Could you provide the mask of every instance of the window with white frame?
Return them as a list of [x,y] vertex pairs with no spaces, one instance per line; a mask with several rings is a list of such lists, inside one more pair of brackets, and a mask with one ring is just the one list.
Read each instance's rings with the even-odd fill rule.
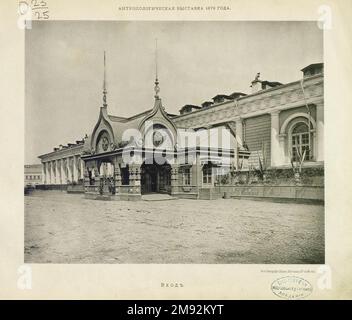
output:
[[207,164],[205,164],[202,169],[202,173],[203,177],[202,182],[203,180],[203,184],[207,184],[208,185],[212,184],[212,169],[211,165]]
[[191,169],[189,167],[185,167],[184,169],[183,167],[183,184],[186,185],[190,185],[191,183]]
[[309,138],[308,126],[306,123],[302,122],[297,122],[299,123],[295,124],[292,130],[291,137],[291,152],[293,160],[294,161],[300,161],[300,160],[304,153],[305,151],[305,161],[310,160],[312,159],[313,153],[312,155],[313,138],[312,133],[310,137]]

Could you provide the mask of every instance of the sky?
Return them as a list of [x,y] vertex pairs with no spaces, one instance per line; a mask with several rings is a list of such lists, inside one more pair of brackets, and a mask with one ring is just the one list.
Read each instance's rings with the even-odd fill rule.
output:
[[103,65],[103,54],[106,50],[106,66],[108,113],[117,116],[130,116],[153,107],[154,101],[155,61],[155,39],[158,38],[158,74],[161,98],[164,106],[169,113],[176,113],[185,104],[199,105],[218,94],[230,94],[235,91],[250,93],[250,84],[257,72],[261,72],[261,79],[286,83],[298,80],[302,77],[301,69],[312,63],[323,62],[323,34],[315,22],[248,22],[220,21],[198,22],[102,21],[34,21],[30,30],[26,30],[25,41],[25,164],[40,163],[38,156],[47,153],[60,144],[72,143],[91,133],[97,121],[102,103]]

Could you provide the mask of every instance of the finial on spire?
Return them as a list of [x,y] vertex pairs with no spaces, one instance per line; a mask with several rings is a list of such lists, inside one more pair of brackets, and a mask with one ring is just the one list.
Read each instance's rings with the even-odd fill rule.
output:
[[106,107],[107,107],[107,101],[106,97],[107,93],[106,86],[106,59],[105,50],[104,52],[104,71],[103,88],[103,106]]
[[159,94],[160,90],[158,78],[158,63],[157,46],[157,37],[155,40],[155,60],[156,74],[155,85],[154,89],[155,93],[155,98],[159,98]]

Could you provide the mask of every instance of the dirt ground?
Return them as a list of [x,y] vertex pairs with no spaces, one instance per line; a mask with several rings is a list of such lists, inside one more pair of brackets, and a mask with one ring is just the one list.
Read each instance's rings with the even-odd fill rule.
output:
[[86,200],[81,193],[76,195],[58,191],[35,191],[32,195],[25,197],[25,262],[30,263],[208,263],[239,263],[304,264],[324,263],[324,206],[318,205],[292,204],[233,199],[203,200],[137,201],[139,202]]

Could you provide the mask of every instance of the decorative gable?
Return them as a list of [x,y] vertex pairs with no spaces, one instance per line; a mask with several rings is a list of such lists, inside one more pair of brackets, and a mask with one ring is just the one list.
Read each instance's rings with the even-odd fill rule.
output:
[[[141,121],[138,128],[144,138],[144,141],[148,140],[153,141],[155,148],[156,146],[154,141],[162,139],[163,141],[167,142],[168,148],[174,148],[176,143],[177,137],[177,130],[175,125],[169,117],[165,111],[160,98],[156,95],[154,107],[150,113]],[[145,142],[143,146],[146,146]],[[161,135],[163,136],[161,139]]]
[[115,139],[114,134],[110,120],[107,114],[107,111],[105,107],[101,107],[100,113],[98,121],[92,133],[91,140],[91,150],[93,154],[98,153],[102,153],[110,151],[116,148],[117,143],[118,143]]

